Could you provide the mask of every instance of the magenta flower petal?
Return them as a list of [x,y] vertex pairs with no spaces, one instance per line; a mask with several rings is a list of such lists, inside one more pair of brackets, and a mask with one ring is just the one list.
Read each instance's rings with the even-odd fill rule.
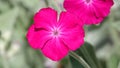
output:
[[57,11],[56,11],[51,8],[44,8],[42,9],[38,12],[35,14],[34,19],[35,27],[38,28],[46,28],[46,29],[50,27],[48,26],[53,26],[51,25],[56,24],[57,20]]
[[77,17],[72,14],[71,14],[68,12],[61,12],[58,22],[57,19],[57,15],[56,11],[50,8],[45,8],[43,9],[42,9],[38,12],[35,14],[34,19],[34,23],[30,28],[28,31],[27,36],[28,41],[32,48],[36,49],[40,49],[43,54],[49,58],[55,61],[61,60],[63,58],[68,54],[69,50],[75,50],[79,48],[84,42],[84,37],[83,22],[77,18]]
[[84,42],[84,33],[83,26],[83,22],[80,20],[75,16],[69,13],[63,12],[62,12],[60,16],[60,20],[59,23],[60,21],[60,26],[64,27],[63,30],[65,32],[61,33],[64,34],[62,36],[64,37],[62,37],[64,42],[69,48],[71,50],[75,50],[79,48]]
[[64,0],[64,8],[68,11],[76,15],[86,23],[84,24],[89,24],[87,25],[93,24],[97,24],[101,22],[107,15],[108,17],[108,15],[110,12],[110,8],[111,8],[113,4],[113,0]]
[[55,61],[60,60],[65,57],[68,53],[69,50],[64,44],[61,40],[57,39],[50,39],[52,40],[48,41],[42,50],[43,54],[49,58],[50,58]]
[[75,50],[79,48],[80,48],[81,44],[82,46],[84,42],[84,33],[82,28],[77,27],[72,29],[68,30],[70,29],[64,31],[67,31],[67,33],[64,33],[64,38],[63,39],[64,43],[68,46],[70,50]]
[[48,36],[48,33],[44,30],[36,31],[35,29],[35,25],[32,25],[29,29],[27,35],[28,42],[29,42],[32,48],[37,49],[41,48],[45,45],[46,41],[50,39]]

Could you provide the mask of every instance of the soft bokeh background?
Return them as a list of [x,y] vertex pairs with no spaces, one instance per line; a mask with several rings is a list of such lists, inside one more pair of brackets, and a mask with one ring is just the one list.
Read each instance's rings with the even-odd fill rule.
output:
[[[64,10],[62,5],[63,1],[64,0],[0,0],[0,68],[71,68],[71,65],[68,59],[68,56],[64,59],[63,60],[58,62],[54,62],[45,57],[41,54],[39,50],[37,51],[32,49],[29,45],[26,40],[26,33],[29,27],[33,22],[33,16],[35,12],[42,8],[47,7],[52,7],[59,11],[62,10]],[[92,44],[95,49],[95,52],[97,57],[100,61],[102,66],[102,68],[120,68],[120,0],[115,0],[115,3],[111,10],[111,12],[109,16],[105,18],[105,20],[101,23],[103,24],[89,26],[85,26],[86,34],[85,40],[90,43]],[[104,12],[104,9],[103,10]]]

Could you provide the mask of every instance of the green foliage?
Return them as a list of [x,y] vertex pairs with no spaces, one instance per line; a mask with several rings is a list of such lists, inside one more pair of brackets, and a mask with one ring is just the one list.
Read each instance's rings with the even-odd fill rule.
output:
[[[101,68],[100,65],[100,64],[97,59],[95,53],[93,46],[92,46],[88,43],[87,42],[77,50],[75,52],[86,61],[91,68]],[[70,57],[71,62],[73,66],[73,68],[75,67],[76,68],[84,68],[83,65],[82,65],[72,57]]]
[[113,55],[108,59],[107,64],[108,68],[119,68],[118,65],[119,67],[120,60],[120,56],[116,55]]
[[72,63],[72,68],[84,68],[84,66],[82,65],[75,59],[71,56],[70,55],[71,65]]
[[44,68],[44,62],[43,64],[44,60],[42,59],[44,59],[41,54],[40,51],[36,51],[32,49],[31,49],[26,40],[26,33],[28,28],[31,23],[33,23],[32,18],[35,11],[36,13],[36,9],[40,7],[36,7],[36,6],[40,6],[39,4],[39,0],[30,1],[28,0],[0,0],[0,68]]
[[[14,26],[16,19],[17,18],[19,9],[17,8],[15,8],[11,10],[0,15],[0,29],[2,32],[12,30]],[[6,29],[6,27],[7,27],[7,28]]]
[[[52,7],[59,11],[60,12],[61,10],[59,9],[61,9],[57,2],[57,0],[55,1],[49,0],[0,0],[0,68],[45,68],[44,65],[45,59],[40,52],[41,51],[36,51],[31,48],[30,47],[26,40],[26,33],[29,27],[33,22],[33,16],[35,12],[39,9],[47,6]],[[88,43],[86,43],[78,49],[75,53],[84,59],[91,68],[119,68],[120,66],[120,51],[119,53],[120,47],[120,13],[120,9],[118,9],[120,5],[119,6],[116,2],[116,7],[111,10],[111,14],[104,20],[102,24],[98,25],[89,26],[85,27],[86,31],[85,41],[86,39]],[[82,64],[81,64],[74,58],[70,56],[69,55],[69,60],[68,57],[67,57],[61,61],[60,62],[61,65],[63,65],[63,68],[71,68],[84,68]],[[90,44],[89,43],[92,43],[92,45]],[[95,51],[94,49],[95,47]],[[96,56],[97,54],[97,58]],[[70,64],[71,62],[71,66]]]

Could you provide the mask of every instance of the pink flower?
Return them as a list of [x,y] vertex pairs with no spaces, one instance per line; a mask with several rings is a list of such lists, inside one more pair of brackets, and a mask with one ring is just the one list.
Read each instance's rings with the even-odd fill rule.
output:
[[34,19],[34,23],[29,29],[27,35],[27,39],[32,48],[36,49],[40,49],[44,55],[51,59],[55,61],[61,60],[63,58],[67,55],[69,50],[75,50],[79,48],[84,42],[84,33],[83,26],[82,22],[78,19],[77,18],[77,17],[67,12],[61,12],[59,19],[58,21],[58,19],[57,12],[54,10],[50,8],[43,8],[45,9],[41,9],[40,11],[35,14]]
[[78,16],[78,17],[84,21],[84,23],[89,25],[94,24],[99,24],[107,15],[108,17],[109,12],[110,14],[110,9],[113,4],[113,0],[65,0],[64,3],[64,8],[68,11],[73,13]]

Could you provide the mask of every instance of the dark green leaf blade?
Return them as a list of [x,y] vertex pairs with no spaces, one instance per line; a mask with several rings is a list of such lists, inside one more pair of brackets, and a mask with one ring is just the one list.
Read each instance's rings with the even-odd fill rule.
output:
[[[74,52],[76,53],[81,57],[88,63],[91,68],[101,68],[100,65],[100,64],[97,59],[95,54],[95,50],[94,50],[93,46],[86,42],[86,43],[77,50]],[[76,60],[70,56],[70,60],[73,68],[84,68],[82,64],[81,64]]]
[[81,64],[75,59],[71,56],[70,55],[70,59],[72,66],[72,68],[84,68],[82,64]]

